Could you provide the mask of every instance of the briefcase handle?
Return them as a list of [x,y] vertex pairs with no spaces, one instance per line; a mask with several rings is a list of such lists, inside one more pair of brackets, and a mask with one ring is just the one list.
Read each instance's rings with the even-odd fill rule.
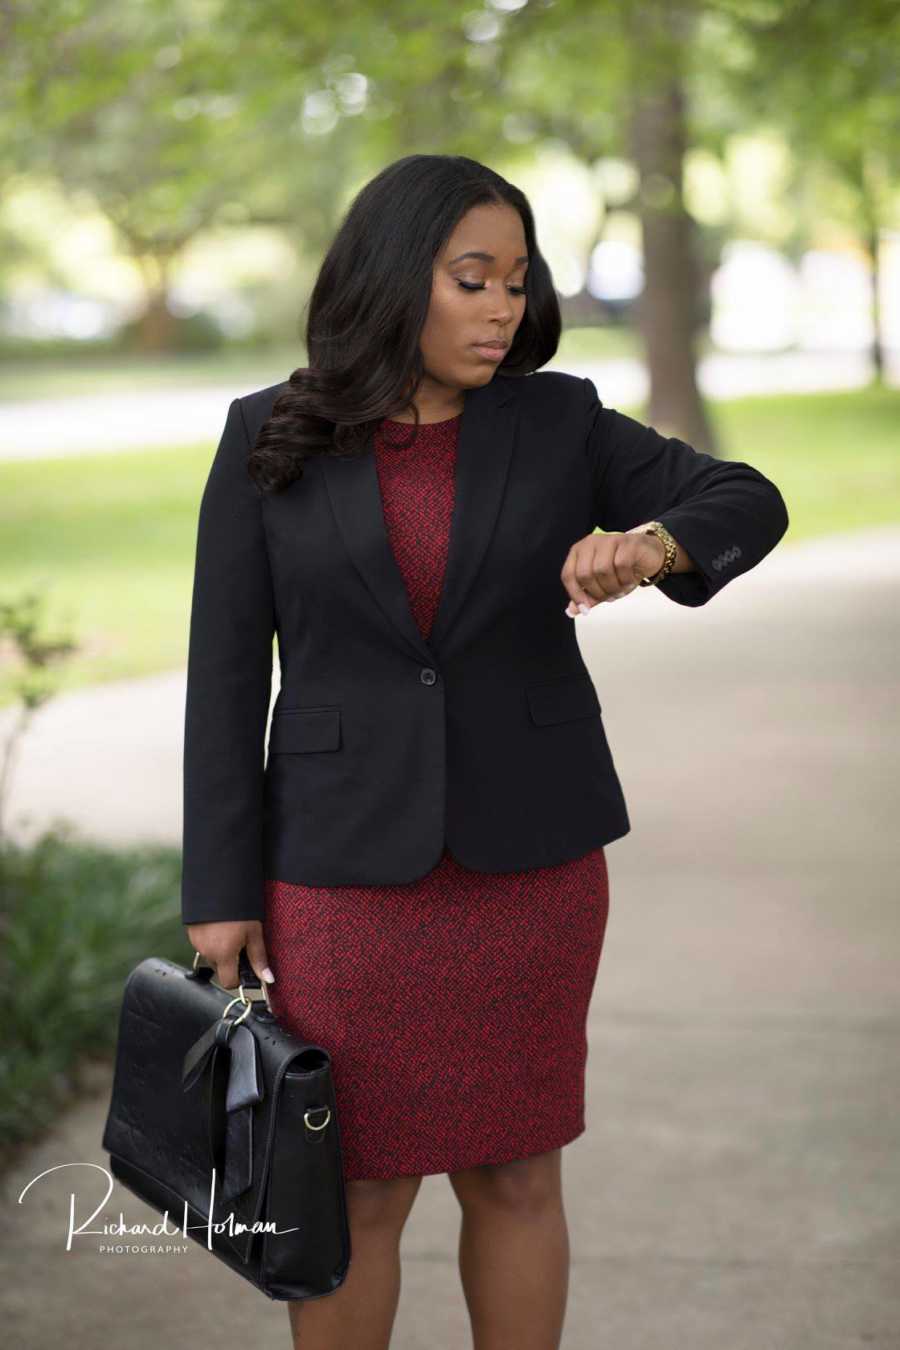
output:
[[[254,1004],[264,1003],[267,1013],[271,1015],[272,1011],[267,988],[254,971],[249,959],[246,947],[241,947],[238,960],[239,974],[238,994],[227,1007],[231,1008],[236,1001],[245,1005],[245,1011],[241,1017],[248,1015]],[[211,979],[215,968],[203,958],[200,952],[195,952],[190,976],[208,983]]]

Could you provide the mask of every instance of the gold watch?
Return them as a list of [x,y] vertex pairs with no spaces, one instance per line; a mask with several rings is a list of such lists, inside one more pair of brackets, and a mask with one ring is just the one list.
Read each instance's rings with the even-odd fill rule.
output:
[[668,577],[674,566],[677,554],[677,541],[660,521],[652,521],[640,532],[654,534],[663,542],[665,549],[665,556],[664,561],[658,572],[641,580],[639,584],[643,586],[654,585]]

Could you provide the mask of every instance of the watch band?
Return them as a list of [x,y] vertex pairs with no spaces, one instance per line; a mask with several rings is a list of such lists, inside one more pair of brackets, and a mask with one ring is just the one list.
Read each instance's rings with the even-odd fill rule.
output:
[[651,576],[643,578],[638,584],[642,586],[655,585],[670,575],[677,556],[677,541],[660,521],[652,521],[640,532],[654,534],[663,542],[665,550],[664,561],[658,572]]

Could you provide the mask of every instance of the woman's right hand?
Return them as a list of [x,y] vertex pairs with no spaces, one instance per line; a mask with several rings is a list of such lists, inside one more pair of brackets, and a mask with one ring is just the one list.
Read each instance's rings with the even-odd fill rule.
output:
[[186,925],[186,934],[191,945],[215,970],[215,980],[226,990],[236,989],[240,981],[238,962],[241,948],[246,947],[249,961],[256,975],[267,983],[274,983],[274,976],[269,967],[265,948],[262,922],[258,920],[228,920]]

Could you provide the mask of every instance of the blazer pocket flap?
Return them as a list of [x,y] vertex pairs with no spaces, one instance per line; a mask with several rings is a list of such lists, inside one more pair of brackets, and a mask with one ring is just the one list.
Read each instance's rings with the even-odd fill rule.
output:
[[526,691],[531,718],[538,726],[594,716],[600,713],[601,707],[593,682],[588,675],[577,675],[550,682],[527,686]]
[[340,707],[282,710],[273,715],[269,741],[269,752],[283,753],[296,753],[337,750],[341,743],[341,730]]

